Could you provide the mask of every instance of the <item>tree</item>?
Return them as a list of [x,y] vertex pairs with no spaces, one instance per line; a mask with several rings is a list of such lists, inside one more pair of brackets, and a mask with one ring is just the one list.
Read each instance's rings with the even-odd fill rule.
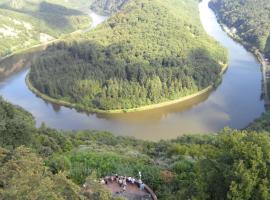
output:
[[[53,175],[48,171],[42,159],[33,153],[30,149],[23,147],[19,147],[11,152],[4,152],[4,159],[0,160],[1,161],[0,166],[0,183],[1,187],[0,192],[0,199],[30,199],[59,200],[63,199],[71,200],[80,199],[79,194],[79,187],[66,178],[66,174],[61,174]],[[0,156],[3,157],[3,152]]]

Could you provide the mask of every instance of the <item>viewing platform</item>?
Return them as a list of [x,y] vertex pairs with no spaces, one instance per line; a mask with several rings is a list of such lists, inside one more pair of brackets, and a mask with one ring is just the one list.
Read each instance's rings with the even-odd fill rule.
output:
[[148,186],[140,180],[130,177],[114,176],[110,176],[112,177],[105,177],[102,182],[103,182],[104,186],[110,191],[115,198],[120,197],[129,200],[158,200],[155,194],[149,186]]

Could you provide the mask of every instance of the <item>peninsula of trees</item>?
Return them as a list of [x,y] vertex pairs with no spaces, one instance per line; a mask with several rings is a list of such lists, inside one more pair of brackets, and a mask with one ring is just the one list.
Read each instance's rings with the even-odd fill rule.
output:
[[[6,200],[29,199],[56,200],[117,200],[97,180],[105,176],[116,174],[136,177],[141,170],[143,181],[153,189],[159,200],[266,200],[270,199],[270,113],[266,113],[244,130],[223,129],[218,133],[185,136],[171,140],[155,142],[138,140],[134,138],[115,136],[107,132],[86,131],[70,132],[52,129],[43,124],[37,129],[32,115],[21,108],[10,104],[0,97],[0,199]],[[122,105],[135,106],[146,103],[158,102],[164,99],[176,98],[192,91],[191,86],[198,90],[214,82],[220,71],[220,62],[226,62],[226,51],[207,37],[199,24],[198,16],[192,14],[196,8],[196,2],[184,0],[133,0],[120,8],[121,11],[92,33],[81,35],[81,40],[76,42],[72,39],[50,46],[36,62],[30,75],[31,82],[41,91],[56,98],[78,103],[82,105],[104,109],[114,107],[108,101],[118,102]],[[85,182],[91,186],[89,193],[83,193],[81,189]],[[120,7],[106,7],[110,14],[116,12]],[[141,97],[136,91],[140,93],[140,88],[146,95]],[[130,96],[139,102],[126,99]],[[65,2],[71,3],[78,0],[70,0]],[[161,90],[168,96],[162,96]],[[50,0],[56,2],[63,0]]]
[[257,1],[251,0],[213,0],[210,2],[210,6],[216,13],[221,22],[228,26],[229,28],[237,30],[237,35],[243,40],[252,46],[256,47],[258,49],[263,53],[270,59],[270,16],[269,12],[270,8],[270,0],[261,0]]
[[88,33],[68,39],[62,42],[49,46],[40,58],[31,66],[30,80],[32,85],[42,93],[59,100],[63,100],[75,104],[82,109],[114,110],[135,108],[176,99],[199,91],[215,83],[220,77],[221,63],[226,63],[227,51],[206,34],[201,25],[198,12],[198,2],[194,0],[188,1],[181,0],[177,1],[167,0],[137,0],[125,2],[118,13],[112,15],[103,25]]

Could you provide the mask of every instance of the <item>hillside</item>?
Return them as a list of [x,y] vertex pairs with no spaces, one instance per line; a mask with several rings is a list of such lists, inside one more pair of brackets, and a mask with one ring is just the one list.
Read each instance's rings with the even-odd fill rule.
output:
[[95,0],[91,5],[91,9],[98,13],[102,14],[103,15],[109,15],[118,11],[122,9],[122,7],[130,0]]
[[206,34],[200,23],[197,1],[153,0],[137,0],[126,3],[118,13],[112,15],[110,19],[93,31],[75,38],[70,37],[65,41],[49,46],[46,52],[32,66],[30,74],[30,80],[35,88],[47,95],[54,98],[74,103],[81,109],[91,110],[92,108],[102,110],[128,109],[175,99],[194,93],[205,88],[219,80],[221,69],[221,63],[226,63],[226,50]]
[[262,52],[270,59],[270,23],[269,25],[270,17],[270,1],[266,0],[261,0],[257,1],[251,0],[212,0],[209,7],[213,8],[222,23],[226,24],[230,28],[237,28],[237,33],[243,40],[256,47]]
[[77,1],[71,0],[67,1],[61,0],[54,1],[50,0],[43,1],[39,0],[11,0],[13,1],[0,0],[0,58],[20,50],[25,49],[37,44],[46,42],[59,37],[63,34],[69,33],[79,29],[83,29],[90,26],[91,21],[87,15],[79,10],[80,8],[90,6],[90,1],[87,5],[85,0],[74,3]]
[[[138,171],[142,171],[142,178],[155,192],[160,200],[174,200],[191,199],[212,200],[227,199],[264,200],[269,198],[270,158],[269,154],[270,144],[269,133],[240,131],[227,129],[215,134],[200,136],[185,136],[174,140],[155,142],[142,141],[131,138],[114,136],[109,133],[89,131],[71,132],[64,132],[46,128],[45,124],[39,128],[35,128],[30,114],[0,99],[0,199],[33,199],[54,200],[84,199],[113,200],[109,192],[95,180],[106,175],[117,174],[138,177]],[[86,182],[91,185],[91,193],[85,196],[80,192],[82,185]]]

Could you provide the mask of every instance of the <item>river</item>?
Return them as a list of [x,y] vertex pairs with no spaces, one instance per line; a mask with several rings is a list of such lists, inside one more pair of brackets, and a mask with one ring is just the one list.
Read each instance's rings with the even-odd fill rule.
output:
[[[246,126],[265,111],[263,99],[261,101],[262,79],[260,65],[254,56],[229,37],[221,29],[212,10],[207,7],[209,0],[205,0],[199,5],[201,20],[203,25],[207,33],[213,37],[229,50],[229,68],[223,77],[223,81],[216,90],[187,102],[173,105],[153,110],[134,113],[118,114],[109,114],[81,113],[73,109],[55,105],[44,101],[31,92],[27,87],[25,83],[25,77],[30,69],[25,69],[5,79],[0,82],[0,93],[7,101],[20,106],[31,113],[35,116],[37,127],[43,122],[49,127],[66,130],[78,130],[91,129],[109,131],[116,135],[133,136],[137,138],[151,140],[169,139],[186,134],[200,134],[214,132],[218,131],[226,126],[233,128],[243,128]],[[99,22],[105,18],[94,16]]]

